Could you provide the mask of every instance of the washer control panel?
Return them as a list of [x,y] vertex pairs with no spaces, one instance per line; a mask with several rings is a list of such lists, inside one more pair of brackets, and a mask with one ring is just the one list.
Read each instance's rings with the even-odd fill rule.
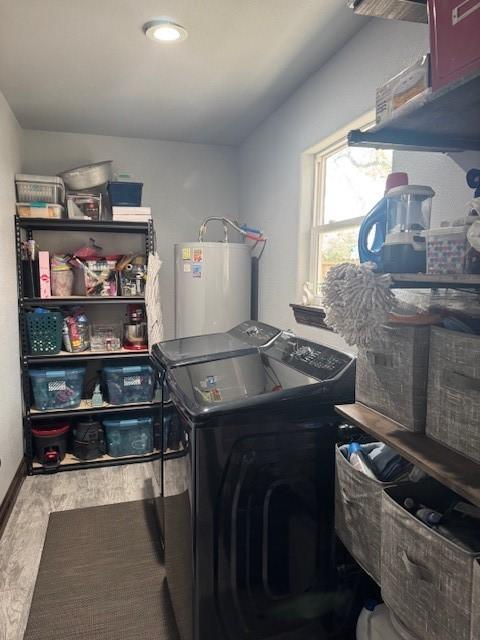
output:
[[265,345],[281,333],[279,329],[258,321],[248,320],[238,325],[228,332],[231,335],[252,346],[261,347]]
[[271,356],[299,370],[320,380],[328,380],[334,378],[354,360],[353,356],[340,352],[320,344],[311,342],[284,332],[275,341],[266,351]]

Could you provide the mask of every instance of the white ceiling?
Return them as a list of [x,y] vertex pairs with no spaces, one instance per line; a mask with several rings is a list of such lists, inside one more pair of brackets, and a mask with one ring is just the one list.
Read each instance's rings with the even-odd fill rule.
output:
[[[223,144],[238,144],[357,31],[364,25],[364,20],[346,7],[346,0],[0,0],[0,87],[23,128]],[[183,43],[164,45],[147,40],[142,32],[142,23],[159,16],[170,17],[187,28],[190,37]]]

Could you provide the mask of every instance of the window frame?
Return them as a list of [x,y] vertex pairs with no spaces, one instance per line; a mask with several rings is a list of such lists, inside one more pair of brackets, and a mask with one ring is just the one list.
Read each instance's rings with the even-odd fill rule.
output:
[[325,169],[327,160],[330,156],[348,145],[347,140],[348,132],[353,129],[368,129],[375,125],[375,113],[371,111],[338,130],[327,138],[321,143],[311,150],[314,165],[313,170],[313,189],[310,232],[310,241],[308,271],[309,281],[312,285],[315,305],[321,306],[321,295],[317,293],[318,289],[318,270],[320,255],[320,237],[324,234],[358,226],[363,222],[365,216],[358,216],[340,221],[327,223],[323,222],[326,179],[326,173]]

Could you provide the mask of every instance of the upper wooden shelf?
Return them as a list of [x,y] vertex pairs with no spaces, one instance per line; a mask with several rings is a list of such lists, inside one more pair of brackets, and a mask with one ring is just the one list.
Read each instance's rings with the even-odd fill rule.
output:
[[439,274],[403,274],[391,273],[392,283],[391,288],[480,288],[480,274],[451,274],[447,275]]
[[395,449],[405,458],[437,480],[474,504],[480,507],[480,465],[459,454],[425,435],[408,431],[398,423],[359,403],[348,405],[342,405],[335,407],[336,411],[346,419],[374,437]]
[[449,151],[480,150],[480,73],[476,72],[434,92],[418,97],[398,110],[396,116],[366,131],[354,130],[348,134],[348,145],[357,147],[397,149],[444,152]]

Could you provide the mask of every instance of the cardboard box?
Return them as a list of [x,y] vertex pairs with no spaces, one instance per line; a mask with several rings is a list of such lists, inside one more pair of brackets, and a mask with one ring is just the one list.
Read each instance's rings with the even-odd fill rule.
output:
[[396,111],[413,100],[420,97],[431,91],[430,86],[430,55],[427,54],[405,69],[378,89],[376,95],[376,122],[378,124],[394,116]]
[[51,298],[51,288],[50,267],[50,263],[49,252],[45,251],[38,251],[39,270],[40,290],[40,298]]

